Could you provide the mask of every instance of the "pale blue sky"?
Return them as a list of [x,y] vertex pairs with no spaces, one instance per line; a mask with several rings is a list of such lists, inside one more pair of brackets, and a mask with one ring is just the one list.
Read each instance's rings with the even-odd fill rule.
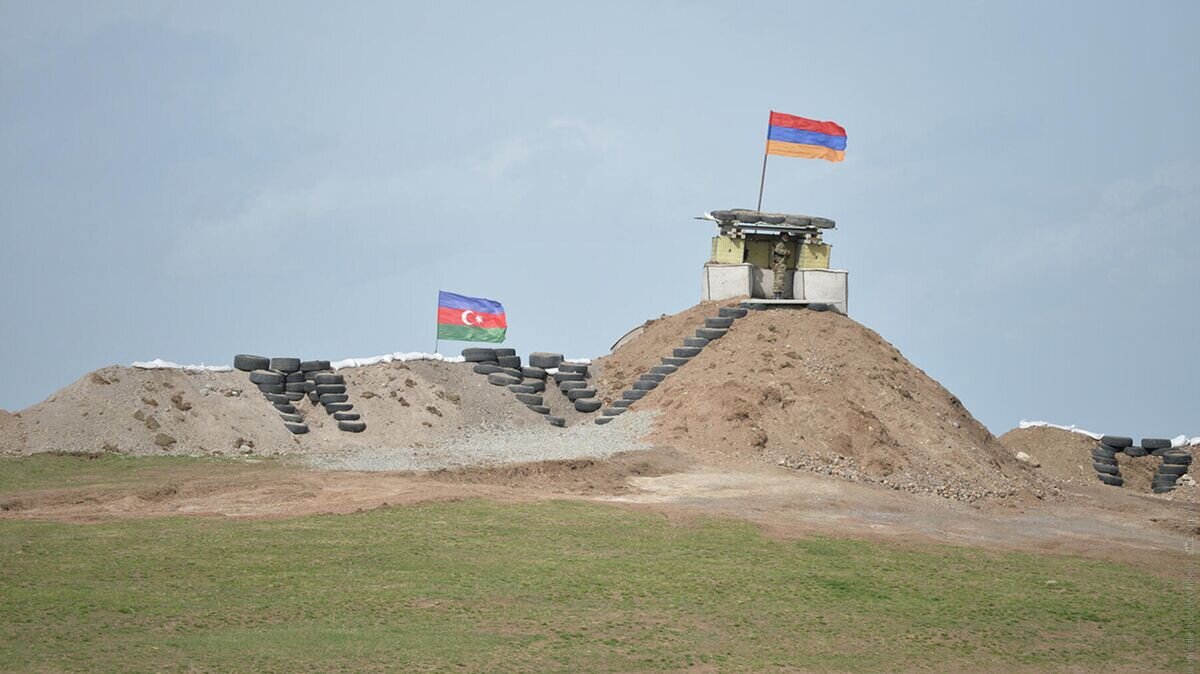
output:
[[511,347],[593,357],[634,324],[694,305],[713,227],[690,218],[707,209],[754,206],[768,109],[840,122],[850,135],[845,163],[772,158],[763,208],[833,217],[833,264],[851,272],[851,314],[892,342],[999,434],[1026,416],[1137,435],[1200,434],[1200,265],[1200,40],[1200,4],[1191,2],[645,3],[58,3],[0,1],[0,372],[0,408],[21,409],[98,366],[159,357],[182,362],[228,363],[237,352],[336,358],[432,348],[437,289],[493,297],[507,305]]

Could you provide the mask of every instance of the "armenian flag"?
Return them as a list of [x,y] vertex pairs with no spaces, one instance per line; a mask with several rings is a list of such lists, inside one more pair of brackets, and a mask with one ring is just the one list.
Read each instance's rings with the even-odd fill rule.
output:
[[833,122],[813,120],[788,114],[771,111],[768,134],[766,154],[793,157],[823,159],[834,162],[844,161],[847,138],[846,129]]
[[501,303],[490,299],[471,297],[439,290],[437,339],[461,341],[504,342],[507,325],[505,311]]

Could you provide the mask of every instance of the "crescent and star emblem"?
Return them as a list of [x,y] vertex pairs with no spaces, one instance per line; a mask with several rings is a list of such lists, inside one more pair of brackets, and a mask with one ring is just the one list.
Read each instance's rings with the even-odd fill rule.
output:
[[469,309],[462,312],[461,319],[463,324],[469,326],[473,323],[480,324],[483,322],[483,317],[476,315],[471,319],[471,315],[476,313],[474,311]]

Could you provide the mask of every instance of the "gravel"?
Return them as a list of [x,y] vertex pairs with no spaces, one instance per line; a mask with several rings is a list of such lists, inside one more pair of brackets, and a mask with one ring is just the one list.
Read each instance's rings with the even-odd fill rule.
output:
[[351,448],[333,453],[311,454],[300,459],[306,464],[322,469],[366,471],[423,471],[458,467],[583,458],[602,458],[621,452],[648,449],[650,444],[642,440],[650,431],[656,412],[647,410],[628,413],[603,426],[594,424],[590,417],[563,428],[546,425],[514,428],[491,425],[471,427],[452,433],[436,444],[419,447],[376,448],[372,447]]

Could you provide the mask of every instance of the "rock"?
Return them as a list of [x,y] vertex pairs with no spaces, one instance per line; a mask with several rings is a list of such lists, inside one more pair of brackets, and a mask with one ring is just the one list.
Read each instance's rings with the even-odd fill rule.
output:
[[1032,457],[1026,453],[1022,451],[1018,451],[1015,456],[1017,460],[1027,464],[1035,468],[1040,467],[1040,463]]
[[155,434],[154,440],[155,444],[165,449],[175,444],[178,441],[173,437],[165,433],[159,433]]
[[375,398],[376,394],[372,391],[364,391],[361,395],[362,398],[367,399]]

